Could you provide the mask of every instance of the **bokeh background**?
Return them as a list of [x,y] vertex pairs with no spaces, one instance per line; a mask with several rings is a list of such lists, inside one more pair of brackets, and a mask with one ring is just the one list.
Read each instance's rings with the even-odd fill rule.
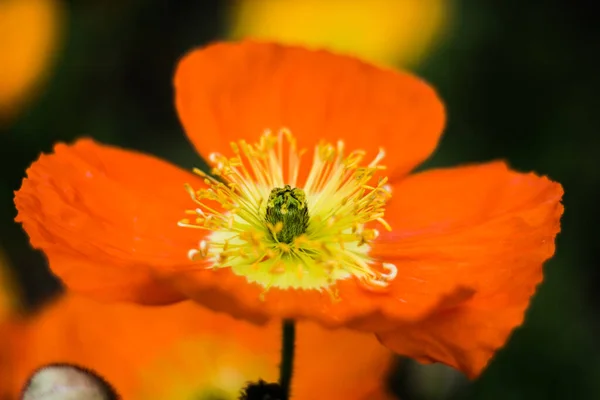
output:
[[14,221],[13,192],[19,188],[26,169],[41,153],[50,151],[54,143],[88,135],[100,141],[155,154],[188,168],[204,165],[187,142],[175,114],[171,81],[176,62],[186,51],[215,40],[250,36],[306,44],[356,54],[380,64],[412,70],[433,84],[447,104],[449,122],[440,146],[424,168],[506,158],[515,169],[545,174],[565,185],[565,212],[555,257],[545,265],[546,277],[532,303],[525,322],[477,382],[467,382],[460,374],[441,366],[423,366],[401,359],[389,383],[403,399],[600,399],[600,297],[597,289],[600,283],[597,204],[600,193],[600,120],[598,111],[600,87],[596,58],[600,50],[600,25],[591,0],[502,1],[434,0],[253,0],[226,1],[110,0],[0,0],[0,263],[10,267],[1,274],[14,278],[14,294],[0,296],[0,301],[21,301],[22,308],[34,310],[58,292],[61,286],[49,273],[42,254],[31,249],[24,233]]

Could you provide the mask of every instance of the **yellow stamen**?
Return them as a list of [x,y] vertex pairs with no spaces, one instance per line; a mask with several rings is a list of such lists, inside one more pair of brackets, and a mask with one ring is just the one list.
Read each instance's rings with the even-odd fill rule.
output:
[[268,131],[253,145],[240,141],[231,145],[234,156],[229,158],[217,153],[211,154],[212,176],[197,169],[193,171],[204,179],[207,188],[196,190],[189,185],[185,187],[196,207],[184,212],[188,217],[179,222],[179,226],[206,230],[210,232],[198,247],[190,250],[187,256],[193,260],[202,259],[210,263],[209,269],[230,268],[232,272],[264,287],[263,295],[270,288],[327,291],[333,298],[337,298],[336,281],[353,278],[374,290],[385,288],[396,277],[397,269],[393,264],[376,262],[369,254],[370,243],[379,236],[379,231],[366,225],[375,221],[390,231],[390,225],[383,219],[386,203],[392,195],[386,177],[373,183],[375,174],[386,168],[379,164],[385,155],[383,150],[366,166],[362,164],[366,152],[359,150],[344,155],[345,145],[341,140],[335,145],[323,142],[315,147],[312,167],[304,183],[300,184],[300,163],[304,150],[298,151],[295,138],[289,130],[283,128],[276,136]]

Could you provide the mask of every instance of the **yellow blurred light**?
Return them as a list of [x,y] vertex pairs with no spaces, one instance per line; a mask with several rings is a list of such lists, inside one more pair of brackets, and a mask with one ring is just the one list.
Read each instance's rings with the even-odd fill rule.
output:
[[443,30],[448,16],[450,0],[237,0],[231,7],[230,34],[232,38],[253,38],[293,44],[301,44],[311,47],[324,47],[336,51],[354,55],[376,63],[388,65],[415,65],[422,59]]
[[8,118],[15,114],[34,93],[47,75],[55,54],[61,26],[62,8],[57,0],[1,0],[0,5],[0,120]]
[[[265,351],[251,351],[245,346],[233,340],[225,340],[215,336],[203,335],[195,339],[180,342],[176,348],[170,348],[164,357],[160,357],[144,371],[144,379],[140,389],[140,399],[149,400],[161,400],[167,398],[171,400],[204,399],[237,399],[241,390],[249,381],[256,382],[261,379],[271,382],[277,381],[277,372],[274,366],[279,355],[276,351],[265,356]],[[277,334],[270,335],[273,342],[278,340]],[[160,381],[160,385],[155,384]]]

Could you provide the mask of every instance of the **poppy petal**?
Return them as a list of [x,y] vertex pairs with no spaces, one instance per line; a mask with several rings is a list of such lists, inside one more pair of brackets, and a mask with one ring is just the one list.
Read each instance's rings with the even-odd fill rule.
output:
[[45,252],[52,270],[73,290],[89,294],[101,299],[126,300],[152,304],[180,301],[183,297],[163,283],[151,272],[153,266],[184,266],[190,263],[186,256],[188,250],[198,244],[198,231],[178,228],[177,223],[190,202],[189,195],[183,187],[186,182],[199,186],[203,182],[193,175],[150,156],[98,144],[88,138],[71,145],[58,144],[51,155],[42,155],[27,171],[28,176],[14,196],[18,214],[16,220],[22,223],[30,238],[32,246]]
[[[225,312],[237,318],[251,321],[257,324],[263,324],[274,318],[304,320],[314,320],[329,328],[350,327],[361,331],[372,332],[392,329],[401,321],[415,321],[420,319],[436,306],[439,299],[434,295],[418,303],[405,303],[403,298],[395,293],[392,297],[386,294],[367,290],[354,279],[339,280],[336,286],[337,298],[332,298],[332,294],[325,291],[270,288],[267,290],[258,284],[249,282],[246,277],[237,275],[226,269],[202,269],[192,268],[173,271],[159,271],[160,275],[174,287],[189,298],[217,312]],[[472,292],[463,288],[455,288],[449,284],[450,292],[448,302],[455,303],[470,297]],[[440,296],[446,292],[441,291]]]
[[320,140],[336,143],[341,138],[350,150],[361,149],[367,151],[367,157],[374,157],[380,147],[394,153],[394,157],[386,160],[390,179],[404,175],[429,156],[436,146],[445,121],[443,106],[433,89],[424,82],[407,73],[377,68],[349,56],[335,55],[326,51],[311,51],[300,47],[246,41],[238,43],[218,43],[192,52],[181,61],[175,76],[176,106],[187,135],[206,160],[212,151],[230,155],[229,142],[243,140],[254,142],[267,128],[275,131],[288,127],[298,139],[298,146],[311,151]]
[[[522,323],[524,312],[537,285],[543,278],[542,264],[554,254],[554,239],[560,228],[562,187],[544,177],[510,171],[503,162],[431,171],[413,175],[392,187],[392,198],[385,215],[394,230],[382,235],[373,249],[374,255],[397,265],[398,275],[391,285],[390,292],[383,310],[386,316],[401,315],[403,306],[424,309],[423,304],[439,303],[418,323],[399,324],[396,329],[379,334],[381,341],[395,351],[423,361],[439,361],[463,370],[470,376],[476,376],[485,366],[495,351],[504,344],[513,328]],[[465,296],[443,297],[462,289]]]
[[391,370],[393,360],[392,353],[378,342],[376,338],[371,334],[342,329],[328,330],[317,324],[308,321],[297,323],[296,353],[292,394],[292,398],[303,399],[321,398],[328,399],[381,399],[386,398],[383,384],[384,378]]

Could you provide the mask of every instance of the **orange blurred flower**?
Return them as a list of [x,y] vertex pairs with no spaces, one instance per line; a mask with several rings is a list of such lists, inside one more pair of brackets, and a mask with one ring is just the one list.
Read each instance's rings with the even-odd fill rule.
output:
[[0,66],[0,122],[14,114],[33,93],[47,74],[57,47],[58,38],[60,34],[63,11],[58,1],[54,0],[5,0],[0,2]]
[[250,38],[274,41],[289,44],[323,47],[353,55],[375,62],[388,65],[413,65],[420,61],[443,31],[450,13],[451,2],[447,0],[372,0],[368,1],[348,0],[236,0],[230,7],[229,35],[235,39]]
[[[143,400],[208,398],[209,394],[219,395],[223,399],[236,399],[247,382],[262,379],[276,381],[278,374],[280,335],[279,323],[261,327],[212,312],[188,301],[165,307],[147,307],[131,304],[101,304],[77,295],[66,295],[33,317],[13,320],[3,325],[3,339],[0,345],[0,377],[0,394],[15,399],[31,374],[46,364],[67,363],[91,369],[111,383],[124,399]],[[384,379],[392,361],[391,353],[377,342],[371,335],[344,330],[329,331],[307,322],[298,325],[298,350],[292,398],[312,400],[316,396],[331,399],[388,399],[384,386]],[[352,351],[353,358],[346,357]]]
[[[191,53],[181,63],[175,77],[177,109],[190,140],[212,165],[218,181],[197,170],[199,177],[146,155],[101,145],[85,138],[71,146],[57,145],[53,155],[43,155],[34,163],[15,198],[18,215],[34,247],[44,249],[53,270],[71,289],[97,298],[159,304],[191,298],[211,308],[262,324],[272,318],[312,319],[329,326],[345,326],[376,333],[382,342],[397,352],[425,361],[440,361],[476,376],[521,320],[529,300],[542,277],[542,264],[554,253],[554,239],[560,226],[562,187],[544,177],[512,171],[502,162],[408,174],[435,149],[444,123],[444,108],[431,87],[409,74],[374,67],[350,57],[266,43],[244,42],[214,45]],[[316,149],[311,163],[299,161],[303,148]],[[289,127],[274,134],[260,134],[268,127]],[[387,148],[386,169],[380,168]]]

